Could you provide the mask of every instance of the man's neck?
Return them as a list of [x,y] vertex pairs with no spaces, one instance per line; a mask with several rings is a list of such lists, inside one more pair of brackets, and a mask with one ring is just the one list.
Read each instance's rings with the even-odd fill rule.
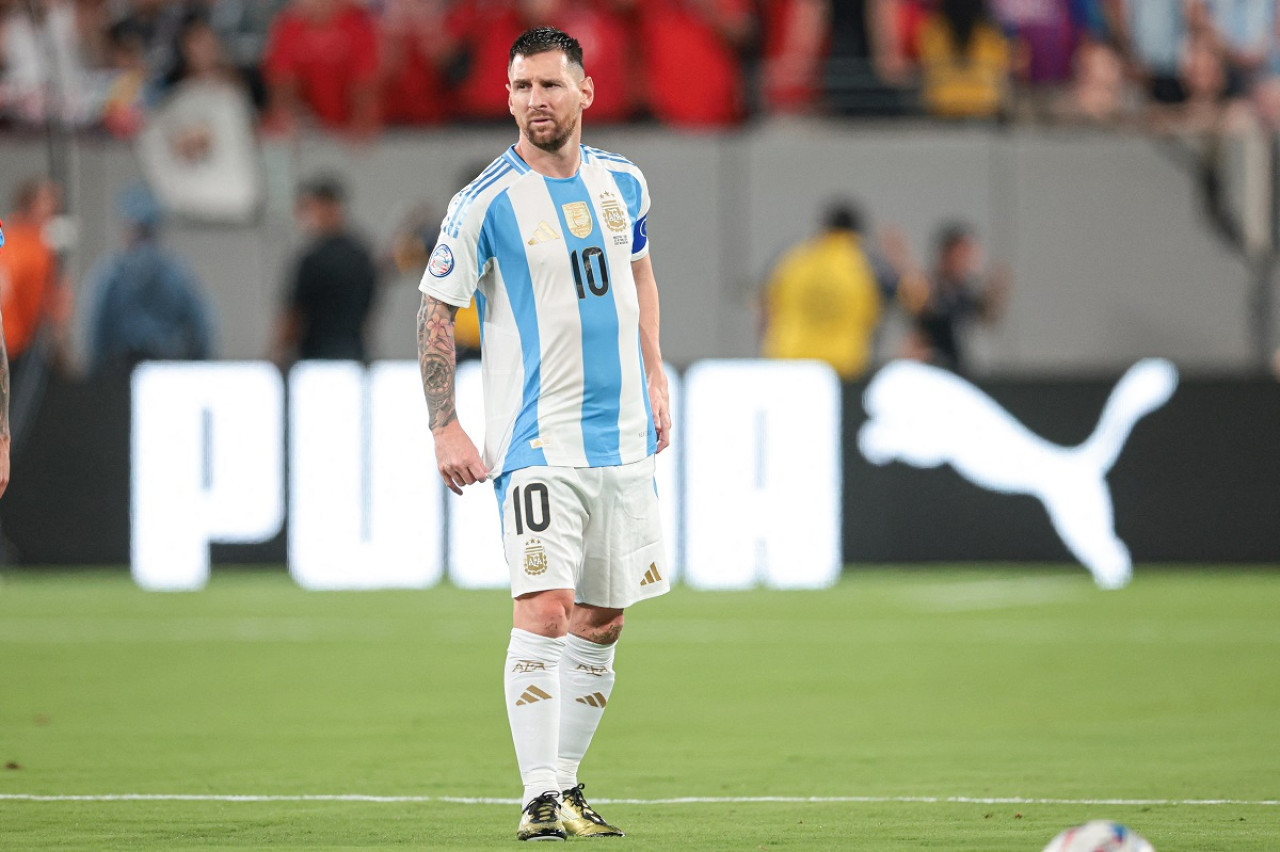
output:
[[571,178],[577,174],[581,161],[580,139],[575,137],[569,140],[557,151],[549,152],[535,146],[522,135],[516,145],[516,152],[532,170],[544,176],[554,178]]

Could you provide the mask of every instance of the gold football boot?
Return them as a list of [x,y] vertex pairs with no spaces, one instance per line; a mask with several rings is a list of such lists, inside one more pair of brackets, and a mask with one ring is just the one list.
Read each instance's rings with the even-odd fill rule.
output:
[[606,822],[586,801],[583,792],[585,785],[580,783],[577,787],[562,791],[561,818],[565,830],[568,834],[581,837],[620,837],[625,836],[622,830]]
[[517,832],[517,839],[521,841],[563,841],[566,837],[566,831],[561,819],[560,807],[554,792],[546,792],[533,800],[524,808]]

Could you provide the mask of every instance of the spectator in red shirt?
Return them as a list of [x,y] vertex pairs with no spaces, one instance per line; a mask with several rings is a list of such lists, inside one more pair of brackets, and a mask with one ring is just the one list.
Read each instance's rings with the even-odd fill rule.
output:
[[[633,40],[624,11],[625,0],[554,0],[531,3],[526,0],[525,7],[540,6],[544,8],[545,21],[573,35],[582,46],[588,73],[596,84],[595,97],[590,108],[590,118],[593,126],[605,122],[621,122],[633,117],[635,111],[634,82],[630,45]],[[534,25],[545,22],[529,20]]]
[[763,54],[763,95],[769,111],[783,113],[796,113],[812,110],[821,92],[823,63],[828,51],[829,31],[829,11],[825,0],[764,0],[762,7],[764,39]]
[[597,96],[590,108],[594,123],[626,120],[633,114],[630,56],[626,47],[631,41],[624,17],[619,10],[620,0],[498,0],[461,0],[450,17],[450,30],[465,47],[468,73],[460,88],[460,106],[465,115],[479,119],[507,119],[507,68],[509,47],[521,33],[534,26],[550,25],[569,33],[582,45],[587,74],[595,80]]
[[446,26],[449,7],[447,0],[386,0],[379,24],[381,71],[381,111],[383,120],[390,124],[437,124],[449,118],[454,110],[446,69],[456,54],[455,42]]
[[264,123],[267,130],[288,132],[294,129],[300,111],[305,109],[327,128],[348,130],[358,137],[371,135],[379,123],[377,92],[379,61],[375,21],[365,8],[352,0],[294,0],[274,21],[263,62],[268,88],[268,110]]
[[457,93],[460,114],[467,118],[495,120],[508,116],[506,84],[509,46],[526,29],[522,16],[510,0],[458,0],[449,16],[448,29],[459,50],[458,64],[465,76],[459,81]]
[[672,125],[697,128],[723,126],[738,122],[746,115],[741,55],[756,34],[751,0],[639,0],[635,4],[643,53],[644,80],[651,110],[657,118]]
[[933,5],[929,0],[872,0],[866,4],[869,16],[868,25],[872,33],[875,70],[884,82],[891,85],[906,85],[911,83],[920,69],[920,36]]

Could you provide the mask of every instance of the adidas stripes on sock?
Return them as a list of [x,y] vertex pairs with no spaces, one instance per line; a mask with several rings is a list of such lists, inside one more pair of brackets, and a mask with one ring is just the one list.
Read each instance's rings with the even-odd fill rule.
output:
[[561,656],[566,644],[566,638],[550,638],[513,627],[507,655],[504,683],[508,715],[520,773],[524,786],[524,804],[546,792],[558,792],[556,767],[561,713],[561,687],[559,675]]
[[560,710],[559,751],[556,769],[559,790],[563,791],[578,786],[577,772],[602,716],[616,678],[613,666],[616,645],[600,645],[571,634],[567,638],[559,669],[559,682],[562,699]]

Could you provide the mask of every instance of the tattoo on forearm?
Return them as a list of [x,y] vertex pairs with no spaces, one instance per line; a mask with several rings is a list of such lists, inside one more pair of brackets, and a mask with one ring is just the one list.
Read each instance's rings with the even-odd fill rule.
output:
[[432,430],[447,425],[456,419],[455,396],[456,356],[454,334],[454,325],[457,308],[425,295],[418,316],[418,354],[424,392],[429,414],[429,425]]

